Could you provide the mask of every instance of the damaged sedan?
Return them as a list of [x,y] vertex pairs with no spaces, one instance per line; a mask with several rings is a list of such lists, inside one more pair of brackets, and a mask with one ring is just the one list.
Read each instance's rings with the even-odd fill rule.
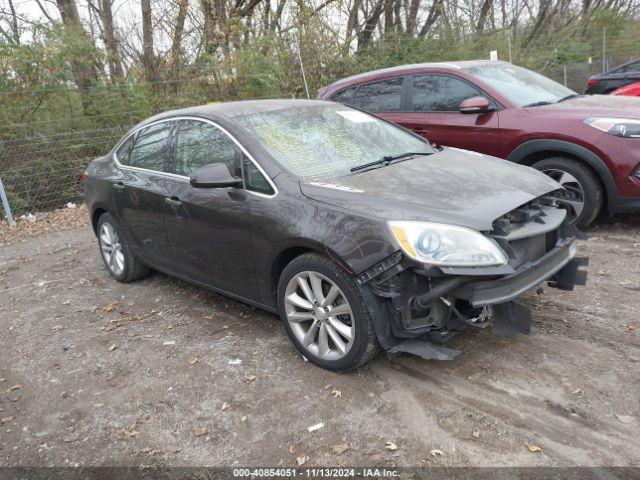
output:
[[434,148],[423,138],[360,110],[329,102],[306,100],[263,100],[205,105],[164,113],[144,121],[128,132],[109,154],[93,161],[87,169],[86,201],[103,262],[117,281],[130,282],[144,277],[151,268],[278,314],[290,339],[303,356],[323,368],[340,371],[356,368],[373,358],[381,348],[392,353],[412,353],[428,359],[453,359],[458,352],[442,344],[464,329],[491,327],[496,334],[512,337],[530,332],[532,319],[528,308],[515,300],[543,284],[567,290],[585,282],[587,259],[576,256],[576,241],[580,236],[556,201],[559,184],[534,169],[457,148]]

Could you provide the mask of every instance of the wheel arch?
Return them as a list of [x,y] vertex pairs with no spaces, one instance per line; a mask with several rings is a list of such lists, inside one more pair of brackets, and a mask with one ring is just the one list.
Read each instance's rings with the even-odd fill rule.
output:
[[98,219],[99,221],[100,216],[104,214],[104,213],[108,213],[108,209],[101,207],[103,206],[95,206],[92,211],[91,216],[91,226],[93,231],[97,236]]
[[296,258],[307,253],[318,253],[329,258],[345,270],[346,274],[353,275],[354,273],[350,266],[336,252],[319,242],[308,239],[295,239],[284,244],[273,258],[271,264],[269,288],[270,298],[277,307],[277,295],[278,283],[281,275],[286,266]]
[[605,207],[611,211],[618,196],[615,181],[608,167],[600,157],[590,150],[574,143],[562,140],[542,139],[528,141],[522,144],[512,151],[507,160],[520,164],[530,166],[539,160],[553,156],[567,156],[582,162],[591,169],[604,187],[605,195]]

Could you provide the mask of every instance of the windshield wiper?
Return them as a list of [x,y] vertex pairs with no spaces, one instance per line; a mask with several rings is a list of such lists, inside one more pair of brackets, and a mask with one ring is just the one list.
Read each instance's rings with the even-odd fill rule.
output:
[[565,96],[559,99],[556,103],[560,103],[571,99],[581,97],[582,95],[576,93]]
[[373,167],[386,166],[396,161],[408,158],[409,157],[424,155],[429,155],[434,152],[407,152],[402,154],[385,156],[378,160],[365,164],[356,166],[351,168],[350,171],[353,172],[364,170]]
[[549,101],[538,101],[540,102],[536,102],[524,105],[522,108],[534,107],[539,106],[549,105],[553,103]]

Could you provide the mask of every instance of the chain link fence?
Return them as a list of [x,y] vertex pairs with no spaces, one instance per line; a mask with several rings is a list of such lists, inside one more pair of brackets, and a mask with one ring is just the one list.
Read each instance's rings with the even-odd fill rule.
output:
[[[18,130],[19,135],[0,132],[0,175],[8,196],[9,203],[15,217],[31,212],[54,209],[82,199],[83,173],[90,160],[108,152],[119,138],[131,127],[131,121],[141,120],[149,114],[127,107],[128,119],[117,126],[81,129],[78,125],[56,128],[54,119],[51,125],[47,125],[47,134],[36,133],[41,125],[28,125]],[[590,76],[602,72],[602,58],[591,61],[566,65],[556,65],[541,68],[538,72],[582,93]],[[166,97],[157,110],[176,108],[170,97]],[[631,59],[607,58],[607,64],[613,66]],[[191,98],[185,102],[183,97],[183,104],[202,103],[201,98]],[[104,114],[122,116],[120,112]],[[66,120],[60,120],[60,125],[67,124]]]
[[41,135],[6,141],[0,144],[0,173],[14,216],[19,216],[26,213],[53,209],[63,206],[67,203],[81,200],[83,193],[83,182],[82,178],[85,168],[92,159],[105,154],[129,127],[126,125],[121,127],[63,132],[45,136]]

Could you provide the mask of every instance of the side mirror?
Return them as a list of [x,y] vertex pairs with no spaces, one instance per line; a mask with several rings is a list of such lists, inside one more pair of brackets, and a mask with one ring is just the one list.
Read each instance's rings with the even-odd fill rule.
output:
[[465,100],[460,103],[459,108],[460,113],[467,114],[471,114],[486,113],[494,110],[490,104],[487,98],[483,96],[475,96]]
[[215,163],[200,168],[194,172],[190,179],[190,184],[195,188],[214,188],[237,187],[242,185],[242,181],[240,178],[236,177],[231,174],[227,165],[222,163]]

